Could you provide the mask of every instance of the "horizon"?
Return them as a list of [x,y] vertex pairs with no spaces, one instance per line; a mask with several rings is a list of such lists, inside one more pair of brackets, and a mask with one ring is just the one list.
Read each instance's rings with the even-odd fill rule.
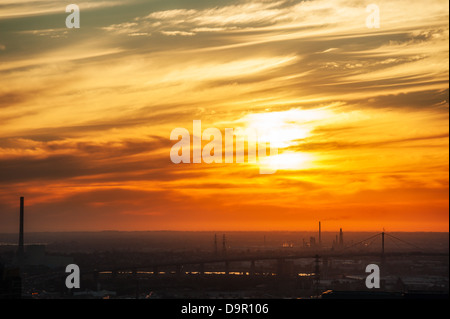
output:
[[[27,233],[28,234],[55,233],[105,233],[112,232],[134,233],[157,232],[168,232],[205,233],[318,233],[318,230],[167,230],[161,229],[163,230],[83,230],[55,231],[37,231],[25,232],[25,237]],[[389,231],[383,231],[386,233],[436,233],[449,234],[449,231],[401,231],[391,230]],[[377,230],[366,230],[360,231],[354,230],[346,231],[343,229],[345,233],[379,233],[384,232]],[[19,232],[0,232],[0,234],[12,235],[19,234]],[[339,230],[334,231],[328,230],[330,231],[321,231],[321,233],[339,233]]]

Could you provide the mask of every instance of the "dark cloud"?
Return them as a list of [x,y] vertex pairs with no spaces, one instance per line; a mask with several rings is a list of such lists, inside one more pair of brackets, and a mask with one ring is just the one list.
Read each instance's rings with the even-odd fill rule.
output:
[[[157,179],[165,175],[161,170],[170,164],[170,159],[168,154],[167,157],[157,157],[150,153],[168,146],[167,141],[161,138],[148,141],[126,141],[119,143],[109,143],[97,144],[86,142],[74,143],[70,142],[59,144],[48,144],[43,147],[48,151],[45,158],[33,157],[21,157],[5,159],[0,159],[0,165],[2,169],[0,172],[0,180],[5,183],[10,182],[17,182],[21,181],[65,179],[84,176],[107,174],[115,174],[119,175],[144,170],[154,170],[155,174],[145,174],[147,179]],[[51,155],[57,151],[67,151],[71,154],[61,154]],[[148,153],[148,155],[141,155],[138,159],[132,156]]]
[[34,97],[36,95],[32,94],[27,94],[23,92],[10,92],[6,93],[0,94],[0,109],[4,109],[10,107],[11,107],[20,103]]
[[[397,139],[379,141],[371,142],[354,142],[338,141],[316,142],[308,142],[308,140],[300,140],[298,145],[292,146],[286,149],[305,152],[332,151],[337,151],[346,149],[367,148],[390,147],[401,147],[403,143],[433,140],[448,139],[450,134],[446,133],[444,134],[440,134],[427,136],[413,137],[408,137]],[[412,145],[407,144],[402,147],[409,147]],[[436,147],[431,145],[428,147]],[[426,147],[425,145],[420,147]],[[441,145],[438,147],[442,147]]]
[[421,109],[427,109],[425,108],[440,110],[443,112],[448,113],[449,101],[449,89],[442,90],[430,90],[395,94],[379,95],[369,99],[361,100],[353,100],[352,103],[363,105],[366,107],[385,108],[398,108]]

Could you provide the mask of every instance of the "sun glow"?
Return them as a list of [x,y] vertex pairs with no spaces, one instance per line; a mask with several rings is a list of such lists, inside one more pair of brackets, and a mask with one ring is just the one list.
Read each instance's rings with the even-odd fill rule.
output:
[[269,143],[281,151],[276,155],[263,157],[259,159],[259,166],[266,167],[275,170],[298,170],[312,168],[314,161],[314,155],[310,153],[291,151],[285,149],[299,144],[303,140],[311,136],[312,132],[319,122],[329,119],[332,113],[324,108],[316,109],[293,109],[282,112],[272,112],[253,114],[244,117],[243,120],[249,128],[256,130],[259,142]]
[[286,152],[281,154],[266,157],[260,160],[260,166],[269,168],[273,170],[300,170],[307,169],[311,168],[314,164],[314,156],[308,153],[290,152]]
[[291,146],[310,136],[312,131],[317,124],[318,121],[325,120],[331,116],[330,112],[324,109],[313,109],[307,110],[297,109],[294,109],[282,112],[272,112],[253,114],[245,116],[242,120],[245,122],[247,127],[256,130],[260,141],[274,143],[277,148],[283,148]]

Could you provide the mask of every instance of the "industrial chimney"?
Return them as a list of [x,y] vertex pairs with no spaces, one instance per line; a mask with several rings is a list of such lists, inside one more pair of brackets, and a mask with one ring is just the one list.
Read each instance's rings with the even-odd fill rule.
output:
[[20,258],[22,258],[24,254],[24,197],[20,197],[20,220],[19,239],[18,254]]

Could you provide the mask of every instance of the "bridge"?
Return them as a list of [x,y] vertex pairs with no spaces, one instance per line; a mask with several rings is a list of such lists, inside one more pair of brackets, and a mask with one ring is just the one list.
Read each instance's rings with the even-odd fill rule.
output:
[[[316,266],[313,275],[319,272],[319,259],[346,258],[346,259],[359,258],[378,258],[381,264],[385,263],[387,259],[392,257],[435,256],[448,256],[448,252],[435,252],[425,251],[416,245],[408,242],[385,232],[382,232],[353,244],[337,250],[322,249],[321,247],[293,253],[289,252],[271,252],[247,254],[245,256],[228,254],[212,254],[202,258],[195,258],[178,261],[161,261],[139,266],[133,265],[124,265],[116,267],[107,267],[100,269],[81,269],[81,276],[97,279],[101,276],[107,275],[114,278],[121,275],[127,275],[136,276],[140,274],[150,275],[171,274],[179,276],[186,274],[194,274],[203,275],[211,273],[227,275],[232,274],[231,267],[232,263],[248,263],[248,268],[244,270],[240,264],[240,272],[250,276],[257,275],[256,267],[256,263],[262,261],[273,261],[276,265],[276,269],[272,274],[282,277],[287,276],[286,265],[287,261],[291,260],[306,259],[313,259]],[[394,251],[386,252],[385,247],[385,240],[389,238],[415,249],[408,251]],[[68,275],[59,271],[45,274],[31,276],[26,278],[27,281],[44,281]],[[381,247],[374,251],[368,251],[377,239],[381,239]],[[219,264],[221,271],[206,271],[206,266]],[[197,270],[187,272],[186,267]]]
[[[257,261],[275,261],[277,265],[276,275],[283,275],[285,262],[288,260],[305,259],[315,259],[316,263],[319,258],[327,259],[332,258],[347,258],[370,257],[376,257],[380,258],[380,262],[384,263],[388,257],[411,256],[448,256],[448,253],[432,252],[424,252],[420,247],[385,232],[382,232],[336,251],[326,250],[319,247],[306,251],[291,253],[274,252],[268,253],[248,254],[245,256],[235,256],[226,254],[219,256],[216,255],[205,258],[193,258],[189,260],[177,261],[168,261],[156,262],[148,265],[132,266],[123,266],[106,269],[93,269],[82,272],[82,276],[92,274],[96,277],[101,274],[110,274],[114,276],[121,274],[137,274],[141,272],[151,273],[157,275],[168,269],[172,270],[171,273],[181,275],[185,266],[197,266],[199,270],[194,273],[205,274],[205,266],[212,264],[222,264],[224,268],[223,274],[230,274],[230,264],[235,263],[249,262],[249,268],[247,274],[254,275]],[[385,238],[394,239],[415,249],[414,251],[399,251],[385,252]],[[381,244],[380,251],[366,251],[373,244],[377,238],[381,238]],[[356,248],[360,248],[360,250],[351,250]]]

